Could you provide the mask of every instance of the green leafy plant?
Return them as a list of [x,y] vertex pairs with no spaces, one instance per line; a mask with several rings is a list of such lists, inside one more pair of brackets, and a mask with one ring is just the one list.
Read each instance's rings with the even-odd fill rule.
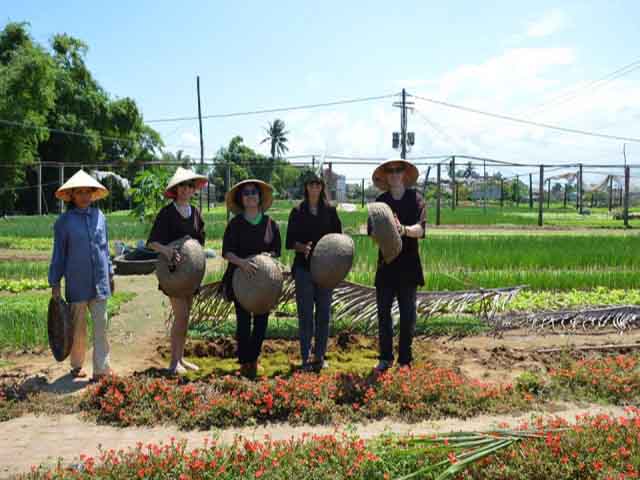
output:
[[135,218],[142,219],[148,224],[153,220],[166,201],[164,194],[165,189],[171,174],[168,170],[161,168],[153,168],[139,172],[135,177],[131,191],[134,208],[132,209],[131,213]]

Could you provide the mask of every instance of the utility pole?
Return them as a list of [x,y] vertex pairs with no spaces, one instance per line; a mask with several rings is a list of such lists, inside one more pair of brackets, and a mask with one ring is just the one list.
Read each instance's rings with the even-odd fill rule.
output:
[[529,177],[529,208],[532,209],[533,209],[533,192],[532,188],[533,183],[532,179],[532,175],[530,172]]
[[436,179],[436,225],[440,225],[441,221],[441,163],[438,163],[436,169],[437,167],[436,174],[437,178]]
[[43,163],[39,162],[37,168],[37,177],[38,185],[37,192],[38,198],[37,203],[38,211],[38,215],[42,215],[42,164]]
[[[200,155],[201,175],[204,171],[204,155],[203,136],[202,119],[201,108],[200,85],[200,80],[198,75],[197,78],[197,91],[198,113],[199,125],[200,147]],[[199,208],[202,213],[203,197],[200,190],[199,197]],[[209,177],[207,173],[207,189],[209,189]]]
[[[61,187],[64,183],[64,164],[60,162],[59,169],[59,181]],[[64,208],[64,202],[63,200],[59,200],[59,213],[63,214]]]
[[629,229],[629,198],[630,176],[630,167],[625,165],[624,170],[624,197],[623,210],[624,226]]
[[452,201],[451,205],[453,210],[455,210],[457,202],[457,187],[455,171],[456,167],[455,155],[451,157],[450,167],[451,189],[452,197]]
[[578,185],[578,191],[577,200],[579,213],[582,214],[583,212],[583,164],[579,164]]
[[415,136],[414,132],[407,132],[407,126],[408,122],[407,117],[407,110],[413,110],[414,102],[407,102],[406,97],[406,91],[403,87],[400,102],[394,102],[392,106],[400,108],[400,132],[394,132],[392,146],[395,149],[400,148],[400,156],[402,159],[406,159],[407,147],[414,146]]
[[544,165],[540,165],[539,170],[540,168],[539,175],[539,191],[538,214],[538,226],[542,227],[543,223],[543,215],[544,193]]
[[487,188],[488,178],[486,168],[486,160],[484,160],[483,163],[483,175],[484,179],[483,186],[483,210],[486,215],[487,205]]

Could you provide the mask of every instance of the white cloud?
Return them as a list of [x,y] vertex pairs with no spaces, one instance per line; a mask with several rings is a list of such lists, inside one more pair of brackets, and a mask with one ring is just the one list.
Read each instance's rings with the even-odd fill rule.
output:
[[537,38],[549,36],[561,30],[567,26],[568,20],[564,12],[558,9],[554,9],[545,13],[542,18],[530,23],[527,28],[526,33],[527,36]]
[[195,134],[191,132],[186,132],[181,135],[180,140],[181,138],[181,143],[188,146],[195,146],[199,145],[199,137]]
[[[589,79],[582,76],[578,82],[568,82],[569,75],[576,66],[577,60],[573,48],[511,48],[476,64],[459,65],[435,78],[404,78],[402,85],[411,85],[409,93],[459,104],[490,112],[501,113],[531,120],[574,128],[617,135],[637,136],[640,126],[640,82],[629,76],[600,88],[584,88]],[[563,133],[451,109],[411,98],[416,102],[416,112],[409,116],[409,130],[415,132],[416,143],[411,156],[465,154],[525,163],[619,163],[621,159],[621,142]],[[399,110],[392,107],[390,100],[336,108],[293,112],[282,116],[290,133],[290,154],[324,153],[366,157],[390,157],[397,154],[391,147],[391,133],[399,130]],[[334,164],[334,170],[353,178],[369,178],[374,166],[347,166]],[[555,101],[560,94],[581,92],[562,103]],[[531,169],[510,170],[505,168],[502,173],[528,173]],[[544,109],[536,108],[546,103]]]

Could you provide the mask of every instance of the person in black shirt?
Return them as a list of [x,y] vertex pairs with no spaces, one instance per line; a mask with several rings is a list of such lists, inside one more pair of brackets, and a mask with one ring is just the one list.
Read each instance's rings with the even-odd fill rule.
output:
[[259,180],[252,179],[237,183],[225,196],[226,205],[235,215],[226,228],[223,240],[222,255],[229,263],[222,280],[228,297],[234,301],[237,320],[237,328],[236,333],[241,374],[249,378],[255,378],[258,370],[258,361],[267,327],[269,314],[253,315],[253,330],[252,327],[252,314],[243,308],[235,298],[232,282],[234,272],[238,267],[251,275],[256,271],[256,265],[248,257],[258,254],[265,253],[278,258],[281,253],[281,238],[277,223],[264,213],[272,205],[272,186]]
[[375,280],[378,312],[379,342],[380,358],[375,370],[384,371],[391,367],[394,361],[393,348],[393,325],[391,310],[394,298],[397,298],[400,314],[399,362],[400,366],[410,366],[412,359],[411,347],[416,323],[416,287],[424,285],[424,278],[419,254],[418,239],[424,238],[426,229],[426,205],[421,195],[413,189],[407,188],[417,181],[418,169],[408,161],[394,159],[383,163],[375,170],[372,177],[374,185],[384,192],[377,197],[376,201],[386,203],[394,213],[397,227],[402,239],[402,249],[398,257],[389,264],[385,263],[380,252]]
[[[173,199],[173,202],[162,208],[157,216],[147,241],[147,246],[170,260],[174,255],[174,251],[168,244],[187,235],[196,240],[204,247],[205,235],[204,223],[200,211],[189,203],[196,190],[203,188],[207,183],[207,178],[179,166],[175,173],[169,182],[164,194],[166,198]],[[169,366],[169,373],[173,375],[186,373],[186,370],[198,370],[197,366],[187,361],[183,358],[190,312],[193,296],[179,298],[169,297],[172,306],[174,321],[171,330],[171,358]],[[181,262],[180,256],[176,251],[174,261]]]
[[[327,233],[342,233],[342,226],[335,207],[330,205],[326,197],[324,181],[314,173],[308,173],[304,180],[304,201],[292,209],[289,217],[286,241],[286,248],[296,252],[294,262],[291,270],[295,280],[296,297],[302,364],[304,370],[313,369],[317,371],[327,366],[325,359],[330,324],[332,290],[319,287],[312,280],[310,269],[310,258],[317,243]],[[314,361],[310,363],[311,343],[315,335]]]

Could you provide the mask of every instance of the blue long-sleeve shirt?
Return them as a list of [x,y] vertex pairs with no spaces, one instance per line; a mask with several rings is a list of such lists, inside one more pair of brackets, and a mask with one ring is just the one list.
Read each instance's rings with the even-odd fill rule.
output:
[[113,271],[109,254],[107,225],[105,215],[97,208],[90,207],[86,209],[74,208],[60,215],[54,226],[54,245],[48,278],[50,286],[59,286],[61,278],[65,277],[65,296],[68,303],[82,302],[94,299],[107,299],[111,294],[109,278]]

